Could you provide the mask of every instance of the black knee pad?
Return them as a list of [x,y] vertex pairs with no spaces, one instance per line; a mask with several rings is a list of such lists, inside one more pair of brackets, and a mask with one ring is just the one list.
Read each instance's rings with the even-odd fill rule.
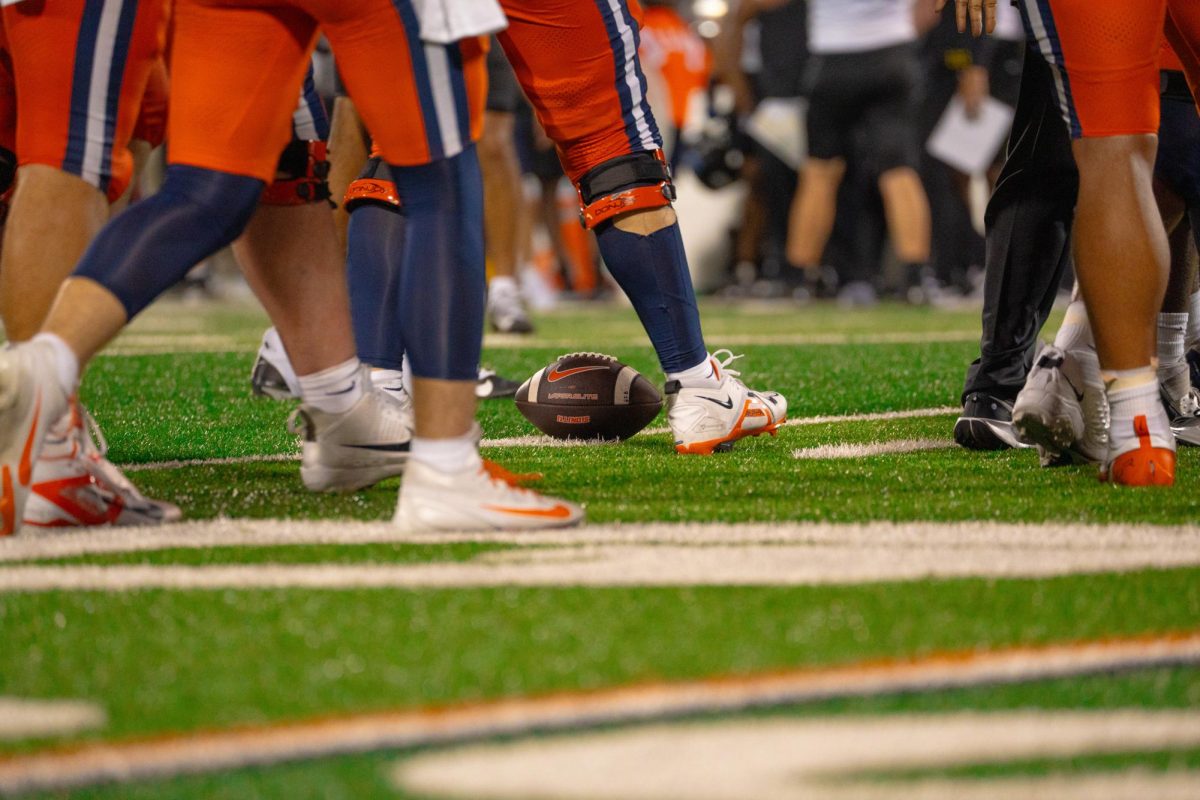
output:
[[676,197],[669,167],[665,161],[662,151],[642,151],[611,159],[591,169],[578,181],[577,188],[581,205],[580,218],[584,227],[590,229],[610,218],[630,211],[668,206]]

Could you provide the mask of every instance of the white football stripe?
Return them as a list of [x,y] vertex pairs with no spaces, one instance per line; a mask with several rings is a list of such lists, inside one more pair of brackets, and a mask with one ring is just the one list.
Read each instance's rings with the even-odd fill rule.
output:
[[92,703],[72,700],[43,700],[0,696],[0,741],[73,734],[90,729],[105,726],[107,716],[100,707]]
[[326,589],[492,587],[760,585],[767,586],[844,584],[969,577],[1020,578],[1200,565],[1200,527],[1025,525],[974,523],[849,524],[797,523],[778,525],[667,524],[599,526],[559,532],[405,535],[385,523],[348,523],[244,520],[46,536],[0,543],[0,561],[59,558],[78,553],[139,552],[169,547],[270,546],[323,542],[336,543],[396,542],[400,543],[493,542],[517,547],[482,554],[466,562],[416,563],[149,565],[16,565],[0,567],[0,592],[37,592],[61,589],[118,592],[155,588],[197,590],[287,588]]
[[825,459],[854,459],[882,455],[901,454],[951,448],[956,445],[952,440],[925,439],[906,439],[858,444],[833,444],[793,450],[793,458],[814,460]]
[[17,754],[0,760],[0,793],[81,786],[107,780],[133,780],[395,748],[433,745],[507,735],[564,730],[709,713],[733,712],[834,698],[1007,683],[1197,662],[1200,658],[1200,634],[1123,639],[930,655],[909,661],[872,662],[759,674],[720,677],[688,682],[644,684],[541,697],[503,699],[427,710],[380,711],[227,730],[174,735],[158,739],[89,744],[72,751]]
[[956,800],[1002,800],[1031,797],[1070,800],[1126,798],[1194,798],[1200,795],[1200,772],[1178,769],[1158,774],[1146,769],[1100,773],[1002,776],[998,778],[931,777],[896,781],[872,777],[872,773],[946,769],[1024,760],[1056,760],[1106,754],[1144,753],[1200,746],[1200,714],[1189,710],[1149,711],[1130,709],[1094,711],[1022,711],[720,720],[633,727],[580,735],[529,738],[417,755],[394,768],[393,781],[407,793],[424,797],[469,797],[475,800],[624,800],[635,797],[639,800],[870,800],[899,797]]

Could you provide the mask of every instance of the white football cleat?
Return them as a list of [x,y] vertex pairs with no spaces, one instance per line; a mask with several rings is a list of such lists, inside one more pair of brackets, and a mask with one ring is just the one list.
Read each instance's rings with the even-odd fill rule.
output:
[[1039,351],[1025,384],[1015,401],[1012,412],[1013,426],[1021,443],[1036,445],[1043,467],[1065,462],[1086,463],[1102,463],[1108,454],[1108,407],[1095,353],[1089,350],[1074,350],[1067,352],[1053,346],[1046,346]]
[[301,395],[298,380],[277,330],[273,326],[264,332],[255,363],[252,369],[251,383],[254,394],[280,400],[297,398]]
[[356,405],[343,414],[331,414],[306,406],[298,408],[289,419],[289,430],[303,437],[301,475],[304,486],[313,491],[356,491],[403,472],[407,463],[411,444],[413,417],[400,404],[371,387]]
[[584,511],[576,504],[521,488],[512,474],[484,460],[457,472],[448,473],[414,460],[409,465],[401,486],[393,523],[403,531],[410,532],[437,530],[523,530],[567,527],[577,525],[583,520]]
[[766,433],[773,435],[786,420],[787,400],[778,392],[761,392],[748,389],[739,379],[739,372],[729,369],[728,365],[738,358],[728,350],[720,350],[713,354],[712,363],[721,383],[716,387],[685,387],[678,381],[667,382],[666,390],[669,424],[674,435],[676,452],[683,454],[709,454],[731,450],[737,440],[747,436],[756,436]]
[[29,342],[0,351],[0,537],[15,534],[21,527],[33,480],[34,466],[40,455],[47,430],[67,412],[68,399],[61,387],[54,368],[54,350],[45,342]]
[[32,491],[24,512],[24,524],[37,527],[76,527],[110,525],[122,526],[160,524],[182,519],[182,511],[173,504],[146,498],[106,456],[107,444],[102,433],[86,410],[75,401],[68,412],[47,434],[42,452],[34,467]]
[[486,314],[493,330],[499,333],[530,334],[535,330],[530,320],[521,297],[519,288],[514,280],[509,279],[503,280],[495,279],[489,287],[488,292]]

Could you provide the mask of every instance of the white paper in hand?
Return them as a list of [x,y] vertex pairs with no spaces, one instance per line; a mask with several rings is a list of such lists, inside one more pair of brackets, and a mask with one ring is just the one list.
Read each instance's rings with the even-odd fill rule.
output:
[[957,95],[951,101],[925,146],[930,154],[959,171],[969,175],[984,173],[993,162],[1010,131],[1014,112],[1011,107],[991,97],[985,99],[979,113],[974,119],[968,118],[964,103]]

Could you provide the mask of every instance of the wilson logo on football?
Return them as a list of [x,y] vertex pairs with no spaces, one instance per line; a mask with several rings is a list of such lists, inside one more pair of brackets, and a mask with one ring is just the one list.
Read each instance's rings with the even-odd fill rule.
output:
[[574,375],[593,371],[610,369],[606,366],[583,366],[559,371],[556,367],[552,367],[547,376],[548,382],[556,382],[560,380]]

